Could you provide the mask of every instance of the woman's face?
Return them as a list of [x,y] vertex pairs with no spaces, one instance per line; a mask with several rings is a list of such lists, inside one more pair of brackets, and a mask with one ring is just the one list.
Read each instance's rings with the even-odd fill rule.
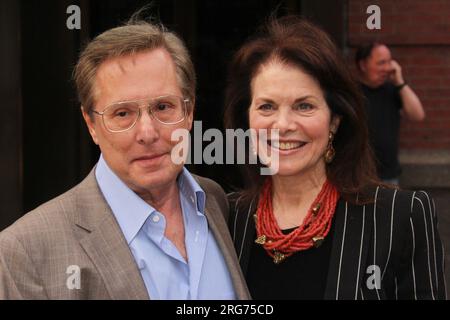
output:
[[[309,174],[325,174],[325,165],[324,156],[328,143],[330,131],[336,132],[339,122],[338,116],[331,121],[331,113],[318,82],[312,77],[297,67],[274,61],[261,66],[251,83],[252,98],[249,110],[249,127],[253,129],[265,129],[269,132],[274,129],[279,129],[279,140],[268,138],[266,147],[259,145],[258,154],[262,158],[265,153],[264,149],[267,148],[268,152],[279,152],[278,176],[289,176]],[[259,143],[264,141],[258,133]]]

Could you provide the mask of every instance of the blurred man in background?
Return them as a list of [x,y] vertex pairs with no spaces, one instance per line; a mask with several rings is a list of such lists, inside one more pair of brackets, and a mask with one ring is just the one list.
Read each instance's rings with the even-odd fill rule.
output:
[[419,98],[404,80],[401,67],[397,61],[393,60],[389,49],[386,45],[379,43],[372,43],[357,49],[355,58],[360,77],[361,86],[366,99],[366,107],[371,144],[376,157],[378,175],[385,182],[398,185],[401,170],[398,158],[398,147],[400,118],[403,117],[411,121],[422,121],[425,117],[425,113]]

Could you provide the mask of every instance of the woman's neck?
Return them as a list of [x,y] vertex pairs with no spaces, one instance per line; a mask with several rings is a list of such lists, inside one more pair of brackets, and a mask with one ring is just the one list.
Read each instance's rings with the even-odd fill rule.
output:
[[325,172],[321,173],[317,172],[314,174],[305,174],[293,176],[272,176],[272,194],[274,215],[280,228],[285,229],[295,227],[300,225],[306,216],[311,205],[314,200],[320,192],[322,187],[326,180]]
[[277,175],[272,177],[272,192],[273,198],[284,203],[294,205],[300,203],[305,199],[308,199],[313,193],[314,198],[320,191],[326,180],[326,173],[316,172],[316,173],[291,176],[279,176]]

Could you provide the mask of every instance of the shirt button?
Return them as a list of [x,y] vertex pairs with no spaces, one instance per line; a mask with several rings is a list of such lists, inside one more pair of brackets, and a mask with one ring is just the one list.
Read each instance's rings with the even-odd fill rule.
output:
[[154,223],[155,221],[155,223],[159,222],[160,218],[158,215],[154,215],[152,219]]

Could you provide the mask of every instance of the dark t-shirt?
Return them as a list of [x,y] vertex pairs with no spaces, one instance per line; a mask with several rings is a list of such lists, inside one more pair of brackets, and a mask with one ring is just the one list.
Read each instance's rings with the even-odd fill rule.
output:
[[[334,230],[334,218],[329,232],[321,245],[317,248],[313,247],[307,250],[300,251],[287,258],[279,264],[275,264],[272,259],[261,245],[253,243],[251,250],[249,262],[246,277],[250,292],[253,299],[261,300],[266,299],[275,300],[279,299],[312,300],[324,300],[328,272],[331,254],[332,243]],[[287,234],[296,228],[282,231]]]
[[400,114],[399,112],[402,107],[402,103],[398,91],[392,83],[386,83],[377,88],[370,88],[363,84],[361,86],[366,99],[366,110],[368,118],[369,137],[377,162],[377,169],[379,177],[383,179],[390,179],[397,178],[400,174],[400,167],[398,159],[398,147],[400,120]]

